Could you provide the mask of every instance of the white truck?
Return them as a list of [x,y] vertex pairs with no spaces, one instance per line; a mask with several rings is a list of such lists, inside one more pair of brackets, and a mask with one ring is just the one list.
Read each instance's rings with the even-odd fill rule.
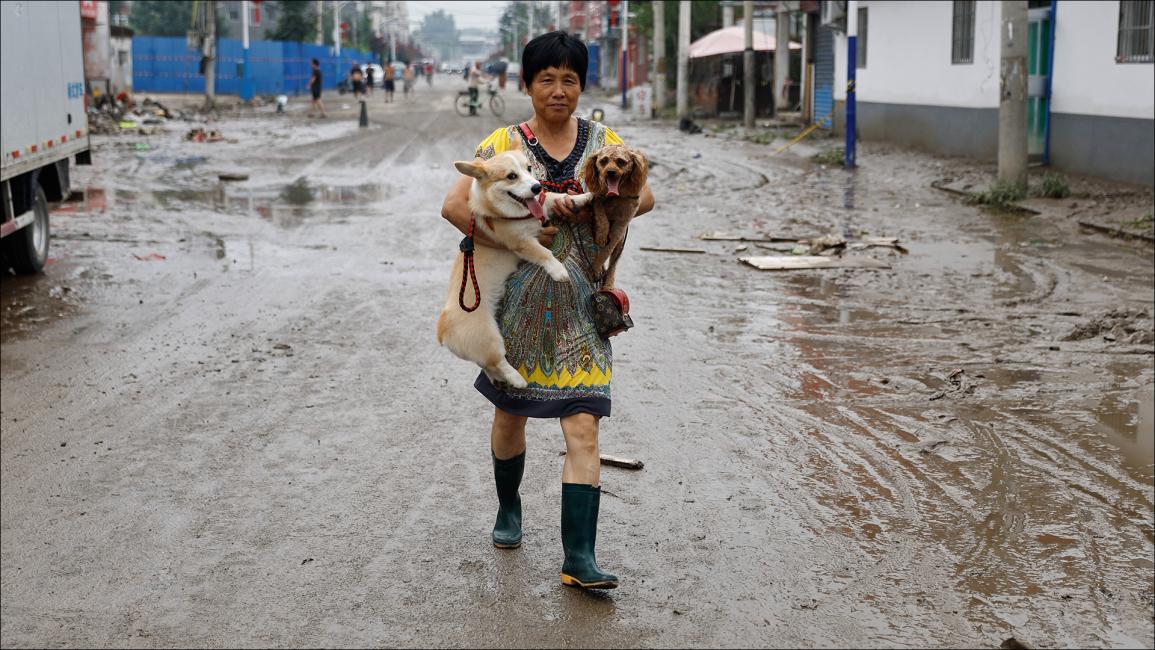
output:
[[89,164],[90,147],[87,118],[80,1],[34,1],[6,0],[0,3],[0,132],[2,199],[0,240],[5,270],[10,267],[20,273],[38,273],[47,261],[49,244],[49,201],[63,201],[70,195],[69,160],[75,156],[77,164]]

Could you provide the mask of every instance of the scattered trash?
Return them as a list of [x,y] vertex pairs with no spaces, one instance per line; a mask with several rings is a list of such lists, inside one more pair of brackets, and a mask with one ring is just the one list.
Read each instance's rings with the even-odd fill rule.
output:
[[158,253],[154,252],[146,255],[142,255],[132,254],[136,259],[142,261],[162,261],[167,259],[166,257]]
[[890,248],[902,254],[907,254],[910,250],[898,244],[898,238],[888,237],[871,237],[848,243],[847,250],[860,250],[872,247],[885,247]]
[[682,253],[688,253],[701,254],[709,252],[703,249],[691,248],[665,247],[647,246],[643,246],[639,249],[643,251],[659,252]]
[[315,561],[313,558],[305,558],[301,563],[302,566]]
[[285,343],[277,343],[272,347],[277,350],[287,350],[292,349],[290,344]]
[[999,647],[1003,650],[1030,650],[1030,647],[1018,640],[1014,637],[1010,637],[1003,641]]
[[814,256],[761,256],[759,257],[740,257],[740,261],[761,270],[794,270],[840,268],[885,269],[892,268],[887,263],[873,258],[860,256],[838,257]]
[[749,249],[748,245],[743,244],[743,245],[736,246],[733,251],[734,252],[743,252]]
[[244,173],[236,172],[222,172],[218,174],[218,179],[222,181],[243,181],[249,179],[249,175]]
[[124,129],[134,129],[139,127],[138,123],[134,120],[121,120],[118,124],[119,128]]
[[148,143],[139,142],[138,143],[134,143],[133,148],[136,151],[147,151],[151,149],[151,147]]
[[1124,307],[1107,311],[1090,317],[1077,325],[1068,333],[1059,340],[1064,341],[1078,341],[1092,339],[1101,336],[1106,342],[1120,342],[1132,344],[1148,345],[1155,341],[1151,317],[1145,309]]
[[288,101],[287,95],[278,95],[276,98],[276,113],[284,113],[286,109]]
[[702,127],[697,124],[691,119],[687,117],[682,117],[679,122],[679,130],[691,134],[702,133]]
[[[628,469],[639,470],[644,468],[644,463],[640,460],[618,457],[606,454],[599,454],[601,464],[613,466]],[[566,450],[559,452],[559,456],[566,456]]]

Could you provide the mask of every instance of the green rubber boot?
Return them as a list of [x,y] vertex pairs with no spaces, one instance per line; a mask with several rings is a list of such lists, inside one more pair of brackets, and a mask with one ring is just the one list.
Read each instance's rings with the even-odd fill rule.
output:
[[524,471],[525,451],[521,454],[506,460],[500,460],[494,455],[493,460],[496,489],[499,502],[499,508],[492,535],[493,545],[499,548],[517,548],[521,543],[522,538],[521,515],[521,500],[518,492]]
[[595,560],[596,533],[600,501],[600,487],[582,484],[562,483],[561,533],[565,557],[561,574],[562,584],[589,589],[612,589],[618,586],[618,577],[601,571]]

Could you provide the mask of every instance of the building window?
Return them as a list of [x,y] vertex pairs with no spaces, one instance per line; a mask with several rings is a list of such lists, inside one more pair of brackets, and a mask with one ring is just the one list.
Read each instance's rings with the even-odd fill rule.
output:
[[868,16],[866,8],[858,8],[858,15],[857,36],[856,47],[856,69],[865,69],[867,61],[867,40]]
[[952,64],[973,64],[974,35],[975,31],[975,16],[976,4],[975,0],[953,0],[952,46]]
[[1155,21],[1152,16],[1155,12],[1155,0],[1121,0],[1120,5],[1116,63],[1131,62],[1149,63],[1155,61]]

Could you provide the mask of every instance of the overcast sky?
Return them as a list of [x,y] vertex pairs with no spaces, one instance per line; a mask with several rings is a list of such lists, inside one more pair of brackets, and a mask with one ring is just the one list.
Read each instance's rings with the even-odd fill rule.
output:
[[503,0],[478,0],[464,1],[442,0],[409,0],[408,5],[411,29],[416,30],[420,27],[423,17],[440,9],[454,16],[456,25],[459,29],[464,28],[482,28],[496,30],[498,25],[498,20],[507,2]]

